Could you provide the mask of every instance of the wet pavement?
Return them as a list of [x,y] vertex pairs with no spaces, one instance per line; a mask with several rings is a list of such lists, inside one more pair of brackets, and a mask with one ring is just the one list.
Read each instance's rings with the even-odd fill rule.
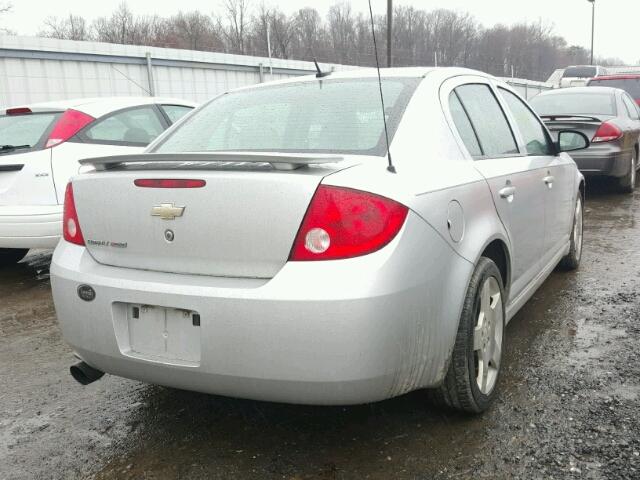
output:
[[74,357],[61,339],[52,304],[47,269],[51,254],[37,251],[16,267],[0,271],[0,479],[177,479],[256,478],[313,479],[583,478],[590,479],[640,479],[640,191],[635,197],[613,193],[605,183],[590,187],[586,207],[585,249],[581,269],[574,273],[555,272],[509,325],[499,399],[489,412],[478,418],[454,414],[431,407],[422,392],[371,405],[342,408],[290,406],[217,397],[153,386],[108,375],[86,388],[79,385],[67,374]]

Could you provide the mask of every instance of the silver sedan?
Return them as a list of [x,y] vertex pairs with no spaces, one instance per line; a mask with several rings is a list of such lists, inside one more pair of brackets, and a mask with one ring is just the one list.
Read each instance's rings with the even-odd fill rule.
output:
[[51,271],[55,305],[64,336],[80,360],[70,371],[83,385],[97,380],[104,372],[157,384],[230,396],[303,404],[355,404],[385,399],[419,389],[430,389],[434,400],[463,411],[482,412],[495,397],[501,368],[505,326],[558,264],[576,269],[581,259],[584,179],[562,145],[584,148],[589,142],[580,132],[562,132],[557,143],[523,99],[504,83],[482,73],[460,69],[391,69],[382,71],[381,88],[386,106],[383,120],[377,71],[361,70],[253,86],[221,95],[185,117],[141,154],[85,160],[93,169],[74,178],[66,189],[63,239],[55,251]]

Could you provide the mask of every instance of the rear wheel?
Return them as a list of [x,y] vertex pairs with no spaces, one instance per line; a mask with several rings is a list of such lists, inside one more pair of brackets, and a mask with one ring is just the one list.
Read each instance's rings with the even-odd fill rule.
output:
[[574,270],[579,267],[581,259],[583,242],[583,207],[581,194],[579,193],[576,202],[576,206],[574,214],[574,219],[570,243],[570,252],[560,261],[560,267],[566,270]]
[[27,249],[8,249],[0,248],[0,267],[5,267],[13,265],[17,263],[25,257],[29,250]]
[[631,159],[629,172],[623,177],[619,180],[620,190],[625,193],[633,193],[635,188],[637,171],[637,152],[634,148]]
[[504,312],[504,291],[502,277],[495,263],[490,258],[482,257],[476,267],[468,288],[454,348],[447,373],[443,384],[432,392],[432,397],[437,403],[463,412],[478,413],[485,411],[490,405],[495,396],[500,371],[504,334],[505,317]]

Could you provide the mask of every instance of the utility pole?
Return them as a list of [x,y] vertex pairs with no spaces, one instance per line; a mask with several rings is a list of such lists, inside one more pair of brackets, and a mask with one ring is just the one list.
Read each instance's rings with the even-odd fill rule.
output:
[[392,68],[392,26],[393,20],[392,22],[393,14],[393,0],[387,0],[387,66]]
[[589,0],[592,5],[592,25],[591,46],[591,65],[595,64],[594,63],[594,48],[595,26],[595,0]]

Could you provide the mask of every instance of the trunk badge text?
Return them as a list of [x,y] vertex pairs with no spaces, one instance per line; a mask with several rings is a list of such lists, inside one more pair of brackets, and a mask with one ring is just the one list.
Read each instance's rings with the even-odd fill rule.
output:
[[171,203],[165,203],[153,206],[151,211],[151,215],[159,217],[164,220],[173,220],[178,217],[182,216],[186,207],[175,206]]

